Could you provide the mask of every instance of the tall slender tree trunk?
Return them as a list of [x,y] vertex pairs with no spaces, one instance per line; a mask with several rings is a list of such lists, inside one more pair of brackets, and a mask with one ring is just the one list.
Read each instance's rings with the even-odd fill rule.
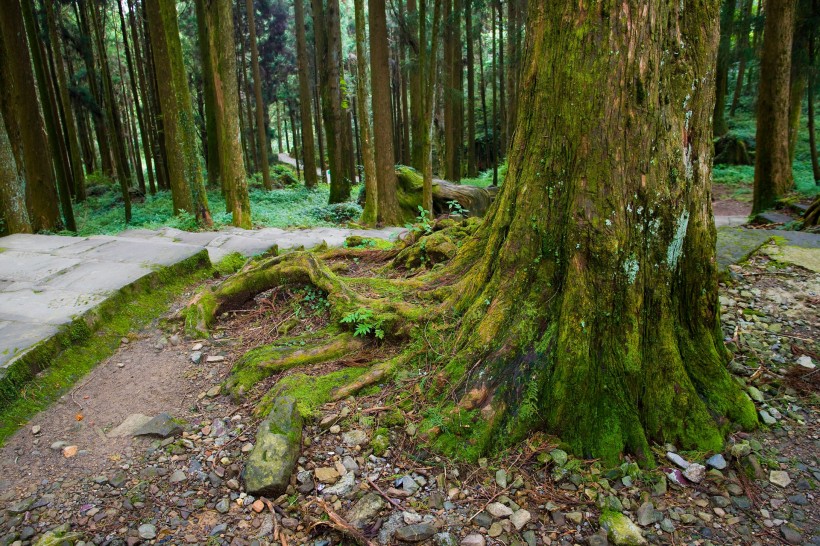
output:
[[212,224],[196,143],[197,135],[188,83],[183,62],[175,3],[161,0],[145,0],[157,86],[163,126],[167,166],[175,215],[183,210],[193,214],[201,225],[208,226]]
[[379,186],[377,182],[377,172],[369,118],[367,113],[368,87],[369,74],[366,57],[364,0],[354,0],[355,33],[357,72],[357,79],[356,102],[358,106],[361,149],[364,175],[365,193],[365,202],[361,222],[365,225],[374,226],[379,220],[378,210],[379,202],[378,198]]
[[748,61],[750,52],[749,37],[751,21],[751,12],[753,0],[742,0],[740,25],[737,40],[736,50],[738,54],[738,69],[730,111],[730,116],[734,117],[742,95],[746,65]]
[[75,0],[77,8],[77,17],[79,21],[80,31],[83,38],[80,49],[84,61],[90,93],[97,107],[91,110],[97,142],[100,155],[102,172],[106,175],[111,177],[115,176],[114,162],[112,158],[111,144],[109,134],[110,128],[106,120],[104,105],[105,101],[101,88],[101,81],[94,62],[94,34],[91,28],[88,15],[89,3],[79,0]]
[[214,119],[215,131],[214,140],[208,145],[216,150],[216,164],[219,170],[218,176],[226,196],[226,202],[232,215],[232,225],[249,230],[252,226],[249,194],[241,144],[239,120],[239,103],[234,36],[234,20],[231,0],[197,0],[197,12],[202,14],[203,20],[200,24],[200,34],[206,41],[200,43],[203,65],[208,64],[208,70],[203,70],[203,76],[207,73],[213,80],[204,86],[210,86],[213,92],[212,103],[209,109]]
[[143,0],[141,3],[143,19],[142,32],[142,40],[145,52],[144,61],[145,72],[143,79],[145,83],[145,92],[149,100],[151,118],[154,133],[151,137],[153,154],[158,189],[170,190],[171,186],[165,142],[165,133],[159,93],[159,87],[157,82],[153,51],[151,44],[146,2]]
[[148,119],[148,105],[143,88],[142,77],[142,61],[133,5],[132,0],[128,0],[129,8],[128,20],[131,37],[129,42],[121,5],[119,5],[120,16],[130,80],[131,89],[137,112],[137,119],[148,179],[148,189],[151,194],[156,194],[156,187],[152,148],[150,140],[150,131]]
[[44,150],[49,150],[52,155],[58,193],[66,229],[76,232],[76,223],[74,217],[70,188],[72,184],[70,177],[70,167],[63,141],[60,137],[59,121],[53,89],[47,69],[44,52],[33,14],[33,6],[24,0],[21,4],[23,19],[30,46],[32,64],[41,102],[47,140],[49,147],[37,150],[41,162]]
[[[345,121],[342,110],[342,97],[340,84],[341,70],[341,61],[340,56],[341,46],[339,4],[338,0],[312,0],[313,21],[314,29],[325,29],[325,31],[314,32],[320,81],[321,99],[330,174],[330,203],[344,202],[350,195],[350,179],[346,178],[346,158],[348,147],[345,143]],[[392,128],[388,138],[392,138]],[[389,89],[388,91],[388,109],[389,107]],[[389,80],[389,73],[385,78]]]
[[303,0],[294,0],[297,52],[299,71],[298,77],[299,83],[299,104],[302,132],[302,146],[304,158],[304,178],[306,187],[313,188],[318,184],[316,170],[314,140],[311,107],[311,94],[309,80],[309,68],[305,30],[305,22]]
[[[212,4],[203,0],[195,0],[197,35],[201,60],[202,80],[202,89],[200,94],[204,103],[205,140],[207,145],[205,151],[207,182],[209,186],[214,187],[219,186],[225,198],[227,212],[231,211],[233,196],[220,177],[221,168],[220,164],[217,130],[217,115],[215,109],[219,107],[216,97],[214,70],[216,50],[215,52],[213,21],[209,16],[208,7]],[[233,35],[230,40],[233,44]],[[236,81],[236,75],[232,78]]]
[[[123,70],[120,52],[120,45],[115,36],[115,49],[118,73],[121,87],[120,91],[121,103],[118,110],[123,113],[125,121],[123,128],[125,134],[119,136],[130,160],[125,163],[132,165],[137,177],[138,188],[141,194],[145,195],[147,191],[143,169],[143,163],[140,155],[138,143],[136,137],[136,127],[133,117],[132,102],[125,84],[126,78]],[[114,90],[115,101],[117,98],[117,94]],[[112,90],[114,89],[112,81]]]
[[59,92],[61,109],[63,115],[64,125],[70,156],[73,186],[73,193],[78,201],[86,200],[85,177],[83,170],[82,153],[77,129],[73,114],[63,60],[64,56],[55,20],[54,9],[50,2],[44,1],[48,29],[57,81],[57,87]]
[[246,0],[246,11],[249,33],[250,49],[254,83],[254,93],[256,105],[256,117],[259,157],[259,166],[262,171],[263,181],[264,187],[269,190],[273,188],[268,161],[269,150],[267,145],[266,126],[264,122],[264,110],[265,106],[262,98],[261,83],[261,74],[259,64],[259,57],[258,53],[253,0]]
[[129,189],[132,181],[130,169],[124,142],[125,134],[114,92],[108,59],[105,46],[104,32],[97,7],[90,2],[88,8],[91,15],[91,25],[97,49],[98,61],[100,68],[100,74],[107,126],[111,129],[109,135],[115,156],[115,166],[124,204],[125,220],[128,224],[131,220],[131,205]]
[[[482,126],[484,135],[482,148],[483,152],[482,157],[482,162],[485,166],[489,160],[491,162],[493,144],[490,139],[490,127],[488,121],[488,112],[486,96],[486,84],[484,66],[484,53],[482,45],[481,31],[476,33],[479,50],[479,85],[482,114]],[[489,151],[490,157],[486,157]]]
[[497,2],[491,0],[491,37],[492,43],[491,47],[492,65],[492,82],[491,86],[492,90],[492,143],[491,147],[492,155],[491,159],[493,168],[493,185],[498,185],[498,159],[500,154],[499,145],[499,123],[497,113],[498,91],[498,79],[496,49],[496,18],[495,11],[497,6]]
[[736,0],[723,0],[720,19],[720,38],[718,50],[716,73],[716,94],[713,118],[713,128],[715,136],[721,136],[729,132],[725,117],[725,101],[727,93],[729,68],[731,57],[731,40],[734,33],[734,20],[736,4]]
[[794,161],[798,138],[802,108],[802,102],[805,97],[809,69],[809,51],[808,51],[810,36],[817,19],[813,19],[811,0],[797,0],[795,23],[792,45],[789,90],[790,94],[789,101],[789,157],[790,165]]
[[760,66],[760,80],[758,93],[755,172],[752,213],[758,213],[774,207],[779,198],[786,194],[793,186],[793,178],[789,153],[789,114],[791,55],[796,0],[767,0],[763,49]]
[[[814,93],[815,80],[816,76],[815,53],[815,29],[812,28],[810,33],[809,46],[809,69],[807,87],[807,94],[808,110],[807,115],[811,164],[812,164],[813,175],[816,185],[820,185],[820,161],[818,161],[818,151],[816,139]],[[816,0],[813,0],[813,6],[816,6]]]
[[423,79],[419,58],[423,53],[422,48],[426,48],[427,44],[421,43],[418,38],[422,32],[421,27],[426,25],[426,21],[420,17],[420,12],[417,6],[417,0],[407,0],[407,14],[405,18],[407,26],[408,41],[411,49],[411,59],[415,58],[415,63],[411,65],[409,86],[410,102],[411,148],[410,164],[420,172],[422,168],[422,159],[423,151],[422,147],[423,135],[426,124],[423,114]]
[[389,52],[385,0],[369,0],[369,34],[371,69],[372,103],[374,132],[374,151],[377,186],[377,222],[386,225],[400,225],[404,222],[398,200],[394,153],[392,137],[393,130],[391,116],[389,65]]
[[[431,217],[433,213],[432,186],[433,167],[432,148],[433,117],[435,97],[440,23],[442,0],[434,0],[432,26],[429,38],[430,48],[428,54],[426,46],[428,42],[426,35],[426,25],[420,25],[419,40],[420,47],[419,51],[420,59],[421,84],[423,93],[422,97],[421,114],[425,121],[424,130],[422,134],[422,170],[423,184],[422,207]],[[425,0],[419,0],[419,14],[421,22],[426,20],[427,5]]]
[[518,0],[508,0],[507,5],[508,12],[507,25],[507,78],[506,82],[507,90],[506,95],[508,98],[507,127],[506,132],[509,139],[512,139],[512,134],[515,124],[517,109],[517,79],[519,67],[519,41],[518,37],[520,29],[518,20],[519,16],[519,11]]
[[472,16],[473,8],[473,0],[465,0],[465,33],[467,64],[467,100],[466,104],[467,118],[467,177],[475,177],[478,173],[476,160],[475,105],[475,77],[473,40],[474,32]]
[[[0,216],[3,220],[5,232],[9,234],[18,233],[32,233],[32,228],[26,208],[25,195],[25,179],[17,164],[10,139],[3,119],[6,108],[0,106]],[[0,63],[5,62],[2,45],[0,45]],[[4,86],[6,82],[0,69],[0,86]]]
[[319,92],[319,79],[316,55],[316,48],[314,43],[313,52],[313,96],[314,106],[313,110],[319,156],[319,163],[321,174],[321,182],[327,182],[327,173],[325,161],[325,152],[323,131],[321,110]]
[[463,110],[461,39],[461,0],[444,0],[444,12],[443,17],[445,22],[444,35],[444,119],[445,141],[444,147],[445,159],[445,170],[444,177],[451,181],[458,181],[461,177],[461,163],[463,140],[463,118],[461,114]]
[[496,0],[497,4],[498,30],[498,68],[499,72],[498,77],[499,103],[499,123],[500,129],[499,158],[506,157],[508,140],[507,135],[507,108],[505,70],[503,9],[501,0]]
[[[521,78],[531,88],[521,95],[507,178],[483,223],[458,254],[447,275],[464,274],[451,293],[460,322],[455,337],[456,358],[449,360],[442,383],[461,397],[460,416],[474,414],[473,422],[461,419],[450,445],[465,445],[470,438],[483,448],[504,447],[536,428],[558,436],[579,456],[617,464],[625,451],[652,462],[650,443],[671,443],[683,449],[720,451],[732,420],[749,430],[758,424],[754,406],[726,369],[727,357],[720,328],[714,226],[709,198],[714,86],[712,75],[717,43],[718,0],[684,5],[664,0],[628,0],[606,9],[597,1],[583,0],[574,2],[531,2]],[[644,93],[630,91],[639,80]],[[668,54],[676,62],[661,62]]]

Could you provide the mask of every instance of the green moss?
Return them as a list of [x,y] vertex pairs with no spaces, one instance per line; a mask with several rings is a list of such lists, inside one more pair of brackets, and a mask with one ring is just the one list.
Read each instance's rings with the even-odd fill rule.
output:
[[214,265],[214,269],[221,275],[230,275],[240,270],[248,260],[248,259],[238,252],[233,252],[226,256],[216,264]]
[[319,407],[330,400],[333,390],[337,387],[342,386],[353,381],[366,372],[368,368],[347,368],[320,376],[311,376],[304,374],[296,374],[288,376],[279,381],[263,398],[257,406],[256,413],[262,415],[270,413],[274,399],[281,394],[294,398],[297,402],[297,409],[304,418],[313,417]]
[[[155,272],[148,278],[104,303],[96,313],[93,321],[79,319],[70,325],[50,343],[34,349],[31,354],[23,355],[28,359],[27,366],[14,366],[0,384],[2,405],[0,412],[0,444],[4,441],[29,419],[65,393],[98,363],[113,354],[120,345],[120,340],[146,325],[168,309],[169,304],[187,287],[212,275],[212,269],[207,265],[207,256],[198,255],[172,268]],[[43,370],[35,380],[29,381],[32,372]],[[95,325],[101,325],[95,332]]]
[[378,429],[375,433],[371,441],[370,445],[373,450],[373,454],[377,456],[382,456],[389,447],[389,437],[386,429]]

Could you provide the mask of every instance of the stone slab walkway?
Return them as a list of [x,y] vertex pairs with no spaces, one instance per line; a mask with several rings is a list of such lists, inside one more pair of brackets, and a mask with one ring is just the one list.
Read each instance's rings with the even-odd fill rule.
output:
[[19,234],[0,238],[0,373],[35,345],[56,335],[61,328],[93,309],[123,288],[131,285],[160,268],[174,265],[191,258],[206,249],[213,263],[233,252],[248,256],[264,253],[275,245],[284,250],[299,247],[312,248],[325,242],[330,246],[341,246],[349,235],[386,239],[395,239],[404,229],[360,230],[329,228],[289,231],[271,228],[253,231],[234,229],[224,231],[191,233],[169,228],[158,230],[130,230],[115,236],[74,237]]

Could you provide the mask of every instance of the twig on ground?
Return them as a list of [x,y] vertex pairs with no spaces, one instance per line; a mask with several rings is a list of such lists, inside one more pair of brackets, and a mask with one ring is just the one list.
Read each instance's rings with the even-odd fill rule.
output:
[[379,486],[368,477],[367,481],[371,486],[375,488],[378,493],[383,497],[391,504],[400,510],[404,509],[402,505],[388,496],[386,494]]

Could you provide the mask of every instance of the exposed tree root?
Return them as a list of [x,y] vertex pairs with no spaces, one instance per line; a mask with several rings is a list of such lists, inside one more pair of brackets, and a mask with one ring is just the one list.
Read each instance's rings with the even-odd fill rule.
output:
[[[339,276],[313,252],[299,251],[267,259],[227,279],[215,288],[206,288],[194,297],[185,311],[186,332],[193,336],[206,336],[216,317],[220,314],[241,305],[261,292],[276,286],[289,283],[313,285],[326,293],[330,305],[331,319],[338,323],[346,316],[359,310],[369,310],[372,321],[377,322],[387,338],[406,338],[415,321],[431,312],[405,302],[402,298],[390,299],[386,297],[367,297],[352,289],[350,285],[355,279],[345,279]],[[359,279],[364,283],[377,283],[375,279]],[[359,325],[352,323],[350,328],[354,329]],[[400,293],[402,289],[400,284],[396,288]]]
[[803,229],[811,228],[820,225],[820,197],[817,197],[812,203],[809,207],[804,214],[803,225]]
[[234,395],[241,395],[257,382],[279,372],[300,366],[306,366],[335,360],[362,349],[365,344],[363,340],[345,332],[307,345],[291,345],[295,340],[291,339],[255,348],[248,352],[235,364],[230,377],[226,386]]
[[391,376],[396,369],[408,359],[403,354],[372,366],[369,371],[355,380],[345,385],[339,387],[331,391],[331,401],[337,401],[353,395],[365,388],[369,386],[381,383]]

